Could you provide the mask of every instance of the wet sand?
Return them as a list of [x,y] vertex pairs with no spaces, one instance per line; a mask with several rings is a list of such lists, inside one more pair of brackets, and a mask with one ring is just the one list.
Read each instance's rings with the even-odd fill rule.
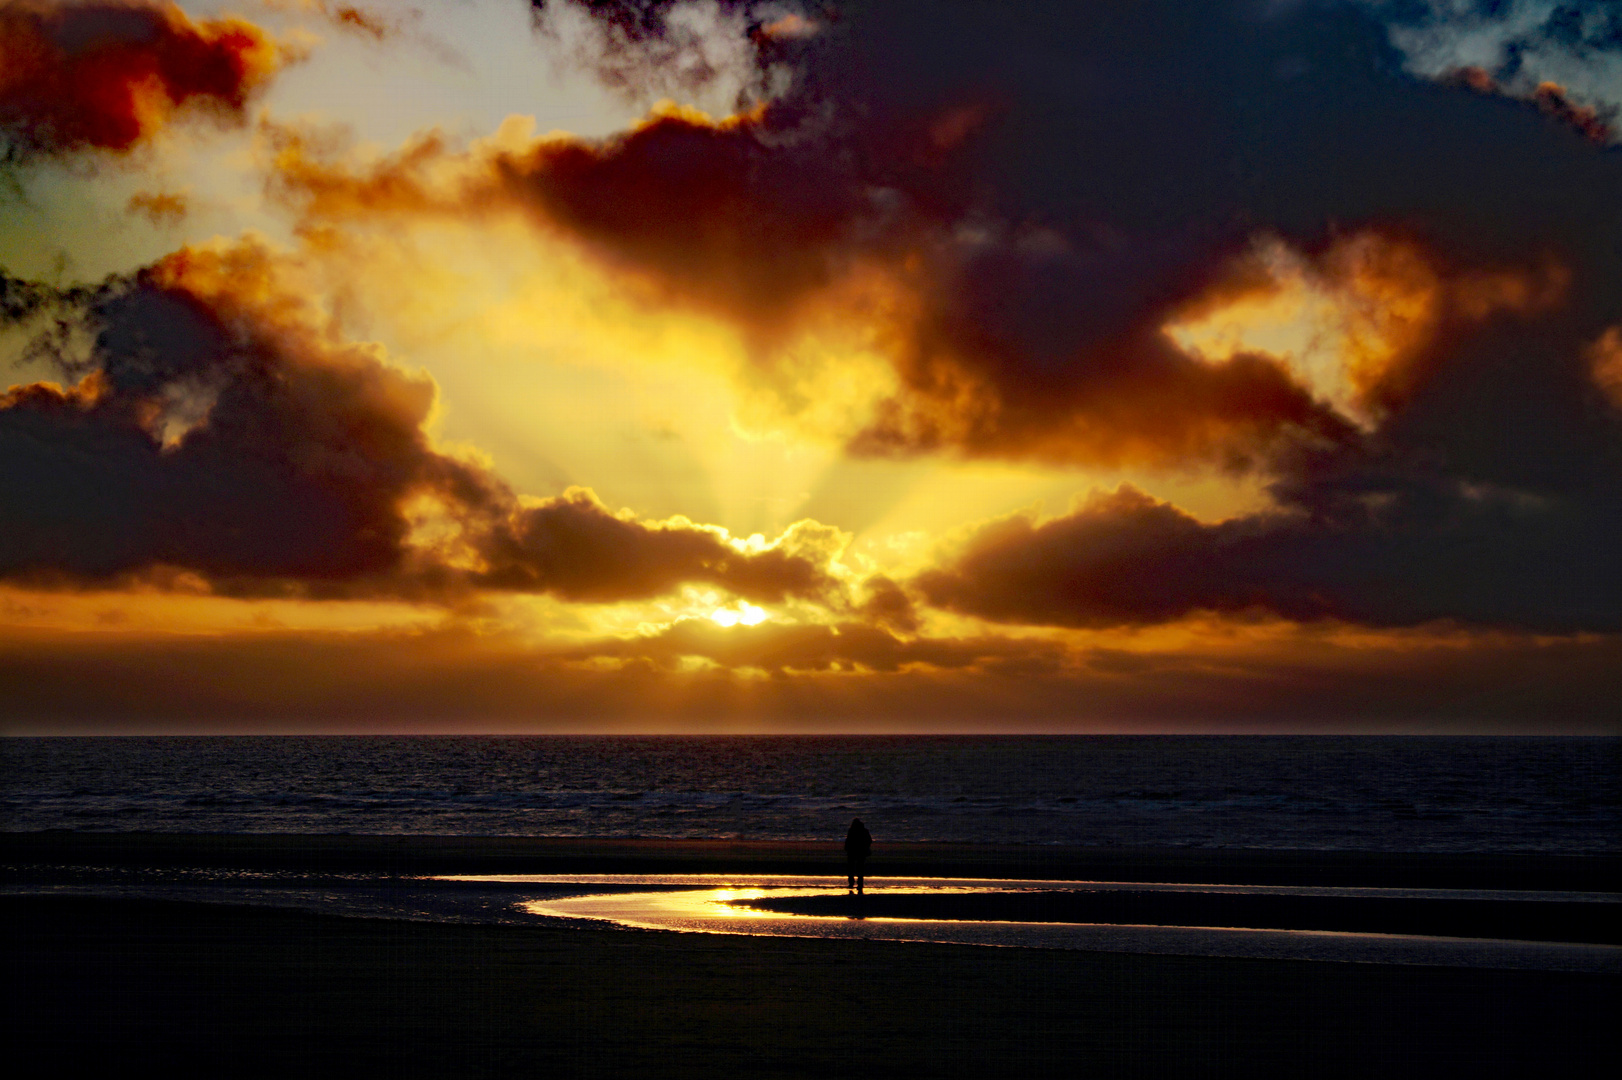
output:
[[[1251,1075],[1267,1070],[1318,1076],[1469,1074],[1495,1076],[1600,1074],[1617,1053],[1614,1019],[1622,979],[1606,974],[1417,967],[568,928],[466,925],[339,917],[257,907],[57,896],[0,896],[7,941],[5,1040],[23,1075],[162,1067],[168,1072],[243,1075],[483,1075],[516,1070],[548,1075],[776,1076],[903,1075]],[[303,874],[825,872],[838,869],[837,845],[381,837],[214,837],[25,833],[0,838],[11,886],[122,871],[143,874],[201,866]],[[1061,851],[900,845],[877,852],[869,870],[936,867],[957,875],[1091,879],[1401,887],[1610,891],[1616,879],[1615,859],[1398,857],[1314,853]]]

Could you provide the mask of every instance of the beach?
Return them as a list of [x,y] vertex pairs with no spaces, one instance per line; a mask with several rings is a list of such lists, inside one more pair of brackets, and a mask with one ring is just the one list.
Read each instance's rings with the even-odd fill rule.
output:
[[[571,926],[458,925],[390,918],[350,918],[270,907],[64,895],[64,884],[198,866],[323,875],[361,863],[435,873],[539,873],[611,865],[618,871],[744,872],[770,866],[837,868],[830,845],[555,841],[495,838],[133,836],[108,834],[8,834],[3,843],[11,895],[1,898],[8,940],[7,1041],[28,1074],[144,1065],[261,1075],[476,1074],[522,1069],[556,1075],[977,1075],[981,1074],[1230,1075],[1277,1069],[1305,1075],[1582,1074],[1614,1058],[1615,975],[1118,954],[1059,950],[669,933]],[[1203,863],[1272,878],[1367,879],[1375,859],[1333,853],[1097,852],[1122,880],[1175,880]],[[1614,859],[1500,858],[1451,865],[1385,860],[1384,881],[1445,876],[1459,887],[1500,888],[1542,870],[1545,889],[1615,881]],[[1082,870],[1087,861],[1031,851],[879,851],[895,866],[939,865],[960,874],[1002,864]]]
[[31,1075],[146,1065],[238,1075],[491,1075],[517,1068],[557,1075],[783,1076],[894,1075],[1229,1075],[1275,1070],[1301,1075],[1583,1075],[1613,1058],[1617,980],[1605,976],[1140,956],[889,943],[444,925],[328,917],[261,909],[115,901],[6,899],[8,1056]]

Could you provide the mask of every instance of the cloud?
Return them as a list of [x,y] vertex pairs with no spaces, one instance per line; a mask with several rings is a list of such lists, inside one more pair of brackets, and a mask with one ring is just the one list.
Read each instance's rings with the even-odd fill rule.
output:
[[6,573],[58,571],[74,576],[103,577],[162,562],[217,577],[341,578],[386,571],[398,565],[405,526],[394,504],[416,486],[477,490],[483,480],[470,468],[433,453],[420,429],[435,399],[431,381],[385,364],[374,350],[333,340],[311,325],[295,300],[278,293],[274,260],[264,245],[249,243],[234,247],[183,250],[129,279],[115,280],[83,298],[77,313],[96,344],[89,359],[58,358],[72,386],[37,384],[11,388],[0,405],[0,440],[5,466],[0,567]]
[[140,191],[131,196],[126,205],[128,211],[145,217],[155,226],[177,225],[188,214],[190,206],[187,194],[172,192],[154,192]]
[[842,237],[860,211],[856,193],[813,154],[780,153],[760,140],[761,113],[718,120],[669,106],[623,135],[595,143],[560,135],[531,140],[513,120],[495,137],[466,152],[455,152],[438,132],[427,132],[395,154],[360,169],[322,154],[319,141],[299,129],[267,125],[264,129],[274,153],[272,187],[314,221],[343,221],[375,215],[476,214],[518,208],[544,228],[578,239],[603,260],[667,294],[766,330],[781,324],[806,296],[828,286],[848,269],[841,256]]
[[[1566,124],[1593,142],[1603,144],[1611,140],[1613,134],[1609,125],[1597,108],[1581,105],[1571,98],[1565,87],[1551,81],[1545,81],[1536,85],[1527,97],[1546,115]],[[1515,96],[1508,88],[1498,83],[1485,69],[1478,67],[1465,67],[1449,73],[1446,80],[1485,94],[1501,94]],[[1614,108],[1607,111],[1607,115],[1614,114]]]
[[470,70],[468,59],[445,41],[422,28],[423,12],[416,7],[384,11],[369,5],[344,3],[331,0],[258,0],[261,4],[275,11],[315,17],[327,26],[343,34],[368,40],[375,45],[389,45],[404,42],[426,52],[442,63],[463,70]]
[[1533,92],[1533,101],[1547,114],[1573,127],[1593,142],[1604,143],[1610,140],[1613,134],[1608,124],[1595,108],[1585,107],[1573,101],[1564,87],[1551,81],[1540,82]]
[[1611,571],[1610,540],[1620,523],[1615,507],[1583,508],[1510,490],[1438,482],[1427,488],[1414,479],[1407,485],[1344,491],[1325,505],[1237,517],[1207,524],[1130,486],[1094,495],[1070,514],[1040,523],[1023,514],[990,524],[968,537],[955,557],[911,582],[932,605],[998,622],[1084,627],[1107,627],[1168,622],[1206,611],[1237,616],[1254,613],[1300,621],[1335,620],[1381,627],[1413,626],[1440,620],[1557,632],[1622,630],[1622,585]]
[[[1360,421],[1337,394],[1266,351],[1242,351],[1215,362],[1182,349],[1165,330],[1185,313],[1226,297],[1261,239],[1323,264],[1352,240],[1402,249],[1447,281],[1560,276],[1559,303],[1497,305],[1531,320],[1569,304],[1568,338],[1547,343],[1572,357],[1618,314],[1617,227],[1605,194],[1622,184],[1619,159],[1524,106],[1405,76],[1383,26],[1355,4],[1298,5],[1262,16],[1254,5],[1160,1],[1133,5],[1026,4],[1017,18],[979,4],[853,4],[794,46],[791,80],[751,108],[720,121],[670,107],[615,139],[529,138],[513,127],[466,151],[431,133],[392,156],[366,165],[321,152],[298,132],[277,131],[274,188],[316,224],[341,224],[376,215],[524,213],[548,236],[581,246],[644,298],[714,313],[744,328],[765,378],[818,319],[861,325],[895,377],[848,438],[852,452],[879,457],[939,453],[1072,464],[1207,464],[1266,469],[1296,446],[1358,442]],[[1498,317],[1454,319],[1398,358],[1393,374],[1419,356],[1430,370],[1468,360]],[[660,41],[677,9],[665,3],[571,4],[629,42]]]
[[1600,0],[1358,0],[1386,22],[1392,44],[1402,53],[1406,68],[1420,76],[1446,80],[1464,78],[1477,86],[1539,104],[1554,116],[1573,122],[1598,142],[1611,137],[1603,121],[1622,108],[1622,16],[1614,4]]
[[1588,352],[1594,381],[1618,410],[1622,410],[1622,327],[1611,327],[1591,346]]
[[[608,510],[583,488],[547,500],[521,499],[479,461],[434,448],[423,428],[434,406],[435,387],[427,377],[390,364],[378,348],[341,339],[299,293],[287,267],[263,242],[252,240],[179,251],[136,275],[66,292],[5,277],[0,295],[8,322],[46,318],[50,325],[34,340],[34,356],[54,361],[71,383],[16,385],[0,397],[0,576],[48,584],[102,583],[159,571],[186,571],[222,593],[450,599],[480,590],[540,593],[596,602],[657,596],[687,582],[710,584],[751,599],[840,601],[841,589],[828,568],[847,537],[810,522],[799,524],[772,543],[736,543],[723,530],[682,521],[644,522]],[[75,336],[93,341],[87,356],[63,348]]]
[[0,144],[6,160],[19,161],[85,149],[126,152],[168,124],[178,112],[202,113],[226,122],[241,123],[248,100],[286,61],[282,49],[257,26],[235,17],[194,21],[174,4],[155,0],[89,0],[82,2],[19,0],[0,9]]
[[371,10],[350,5],[342,5],[330,7],[323,5],[323,9],[338,26],[380,42],[398,30],[384,17]]
[[781,675],[787,672],[896,672],[910,666],[947,670],[974,669],[1006,674],[1051,674],[1067,666],[1066,648],[1060,643],[989,636],[970,639],[899,637],[885,629],[853,621],[834,625],[786,624],[722,627],[707,619],[681,620],[655,635],[591,643],[562,654],[577,661],[604,657],[649,662],[662,669],[678,669],[688,660],[702,659],[729,670],[751,669]]
[[1459,347],[1497,321],[1542,319],[1563,306],[1571,288],[1571,272],[1548,252],[1518,265],[1451,265],[1399,230],[1366,230],[1306,255],[1272,239],[1259,242],[1251,255],[1233,263],[1233,285],[1213,290],[1183,312],[1167,329],[1180,344],[1214,363],[1227,362],[1282,325],[1289,328],[1293,342],[1258,346],[1279,358],[1294,378],[1368,432],[1412,404],[1417,388],[1458,355]]
[[802,16],[796,4],[772,0],[531,0],[534,27],[554,48],[561,49],[573,63],[593,73],[602,84],[643,103],[670,95],[690,100],[711,90],[729,92],[731,104],[743,109],[769,92],[775,63],[793,52],[796,43],[813,32],[813,25]]
[[473,577],[481,587],[530,592],[549,592],[572,601],[605,602],[662,595],[685,583],[707,583],[752,600],[779,602],[791,597],[832,600],[841,590],[825,566],[830,552],[802,542],[820,527],[808,522],[793,527],[773,545],[750,550],[731,543],[723,529],[698,527],[682,519],[664,523],[646,523],[609,512],[589,490],[574,488],[557,498],[509,510],[505,521],[478,544],[483,568]]
[[900,293],[896,311],[879,317],[904,394],[880,405],[875,422],[851,441],[858,454],[897,455],[936,450],[1055,461],[1184,460],[1263,444],[1287,428],[1340,438],[1347,425],[1268,359],[1248,355],[1222,365],[1205,364],[1179,350],[1154,327],[1131,329],[1096,345],[1088,363],[1021,374],[1019,348],[990,336],[965,313],[952,280],[928,281],[961,273],[965,248],[1008,248],[1012,288],[1020,289],[1019,236],[942,241],[942,225],[911,212],[889,213],[819,141],[784,145],[775,140],[769,107],[719,121],[669,108],[623,135],[597,144],[558,135],[530,141],[511,128],[467,152],[454,152],[436,132],[369,166],[356,167],[320,154],[318,140],[293,128],[267,127],[274,154],[273,190],[299,205],[308,222],[331,223],[383,215],[484,215],[504,211],[522,212],[549,234],[579,244],[654,303],[678,303],[723,316],[745,328],[765,368],[809,310],[873,303],[863,286]]

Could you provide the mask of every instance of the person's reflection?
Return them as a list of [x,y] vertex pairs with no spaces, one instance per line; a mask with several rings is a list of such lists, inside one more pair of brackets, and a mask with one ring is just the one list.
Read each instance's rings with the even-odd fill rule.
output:
[[872,836],[859,818],[854,818],[843,843],[847,859],[848,890],[862,896],[864,888],[864,865],[872,847]]

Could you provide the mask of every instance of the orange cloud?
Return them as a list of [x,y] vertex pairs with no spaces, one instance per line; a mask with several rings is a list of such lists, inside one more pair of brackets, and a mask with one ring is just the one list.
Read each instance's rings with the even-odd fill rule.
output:
[[[1552,81],[1542,81],[1531,91],[1530,100],[1546,115],[1569,126],[1590,141],[1600,144],[1609,143],[1614,131],[1597,109],[1577,103],[1569,95],[1565,87]],[[1448,80],[1479,93],[1515,97],[1519,96],[1480,67],[1464,67],[1453,73]]]
[[1594,382],[1601,389],[1616,408],[1622,409],[1622,327],[1610,327],[1589,348],[1587,353]]
[[189,199],[185,194],[169,192],[146,192],[142,191],[131,196],[126,206],[127,211],[145,216],[156,227],[176,224],[189,213]]
[[261,29],[236,17],[194,21],[174,4],[150,0],[100,0],[84,3],[55,3],[44,0],[23,0],[0,9],[0,129],[14,158],[89,148],[125,152],[163,127],[181,108],[201,109],[223,119],[240,122],[248,99],[283,65],[283,53]]
[[1449,265],[1435,250],[1395,230],[1371,228],[1335,241],[1319,252],[1303,253],[1275,240],[1260,244],[1231,267],[1228,278],[1188,304],[1166,328],[1185,347],[1217,364],[1251,351],[1277,356],[1299,382],[1349,415],[1369,422],[1399,406],[1479,325],[1505,313],[1525,319],[1550,312],[1566,299],[1573,275],[1551,257],[1530,265],[1492,267]]
[[1554,118],[1569,125],[1591,141],[1602,144],[1609,141],[1613,133],[1609,124],[1602,119],[1596,109],[1578,104],[1570,98],[1563,86],[1553,82],[1546,81],[1539,84],[1533,94],[1533,99],[1542,111]]

